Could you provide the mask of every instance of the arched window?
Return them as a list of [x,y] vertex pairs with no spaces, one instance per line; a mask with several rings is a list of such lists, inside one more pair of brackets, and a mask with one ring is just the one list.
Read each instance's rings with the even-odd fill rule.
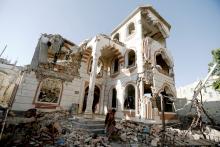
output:
[[121,41],[120,40],[120,36],[118,32],[116,35],[115,33],[115,37],[114,35],[113,40]]
[[[97,76],[99,76],[99,77],[103,75],[103,63],[99,58],[97,65],[97,74],[96,72]],[[92,66],[93,60],[91,59],[88,66],[88,73],[90,73],[92,69]]]
[[148,97],[148,98],[153,96],[151,88],[151,85],[145,83],[144,86],[144,95]]
[[113,74],[119,72],[119,59],[117,57],[113,60],[112,65],[112,69],[111,69]]
[[129,84],[126,88],[125,91],[125,95],[124,108],[127,109],[135,109],[135,87],[133,85]]
[[128,35],[130,35],[134,33],[135,31],[135,26],[133,22],[129,24],[128,27]]
[[[160,93],[163,95],[164,105],[164,111],[167,112],[174,112],[173,102],[172,97],[173,99],[173,95],[171,94],[170,93],[167,89],[169,88],[167,87],[165,87],[163,91]],[[156,100],[157,107],[160,112],[161,110],[161,98],[158,96]]]
[[130,67],[135,66],[135,53],[132,49],[129,53],[128,51],[128,59],[127,57],[128,61],[128,66],[126,67]]
[[97,69],[97,76],[101,77],[103,74],[103,70],[104,66],[102,61],[100,60],[98,60]]
[[112,108],[116,108],[117,102],[117,92],[115,88],[113,88],[112,91]]
[[48,79],[44,79],[41,83],[40,88],[37,99],[37,102],[52,103],[58,103],[59,99],[61,95],[62,88],[62,84],[61,80],[56,79],[52,79],[46,78]]
[[[97,110],[98,111],[99,104],[100,92],[99,86],[98,88],[95,84],[94,93],[94,94],[92,106],[92,111],[94,114]],[[82,110],[82,112],[85,112],[87,104],[88,95],[89,91],[89,86],[85,89],[84,98]]]
[[166,62],[163,58],[161,54],[157,54],[159,55],[156,55],[156,61],[157,67],[159,70],[161,72],[166,75],[169,75],[169,71],[170,67],[168,66]]

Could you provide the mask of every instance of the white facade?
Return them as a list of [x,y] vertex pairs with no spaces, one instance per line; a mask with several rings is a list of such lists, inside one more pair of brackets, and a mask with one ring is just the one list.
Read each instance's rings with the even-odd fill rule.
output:
[[[61,75],[62,71],[58,73],[60,66],[52,64],[57,69],[53,69],[53,76],[49,75],[38,78],[39,70],[24,73],[22,83],[18,90],[13,108],[15,110],[25,110],[29,108],[35,108],[43,109],[43,105],[47,109],[70,109],[73,103],[79,105],[78,113],[83,113],[87,116],[94,114],[106,114],[109,108],[117,108],[117,117],[132,119],[139,119],[160,120],[160,114],[158,110],[160,103],[157,99],[160,92],[164,91],[168,95],[174,97],[176,96],[173,68],[173,60],[169,52],[166,47],[166,39],[169,35],[170,26],[150,5],[138,8],[129,15],[109,36],[101,34],[97,35],[91,39],[83,42],[79,47],[82,57],[79,70],[79,76],[75,76],[73,80],[68,80],[57,75]],[[56,91],[53,93],[57,97],[52,104],[47,102],[46,97],[40,98],[45,92],[43,81],[48,78],[52,78],[57,85],[50,89]],[[175,109],[171,106],[165,114],[167,119],[175,119]],[[61,51],[68,53],[67,49],[62,47]],[[47,64],[42,64],[41,69],[43,67],[48,68]],[[48,58],[54,53],[48,53]],[[77,47],[68,41],[72,46]],[[34,59],[39,56],[33,56]],[[42,59],[41,61],[46,61]]]

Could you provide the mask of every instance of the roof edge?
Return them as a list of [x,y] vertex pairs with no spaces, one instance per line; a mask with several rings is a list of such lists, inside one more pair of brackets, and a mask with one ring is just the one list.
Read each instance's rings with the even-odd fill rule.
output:
[[132,17],[141,10],[147,8],[151,10],[157,17],[165,23],[170,30],[171,26],[157,11],[151,6],[153,5],[142,5],[138,7],[129,14],[118,26],[114,28],[114,29],[111,33],[111,35],[115,33],[115,32],[119,30],[119,28],[120,28]]

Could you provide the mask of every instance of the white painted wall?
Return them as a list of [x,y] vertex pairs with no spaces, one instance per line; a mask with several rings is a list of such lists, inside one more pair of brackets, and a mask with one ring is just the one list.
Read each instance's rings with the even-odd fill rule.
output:
[[35,94],[37,89],[38,83],[37,79],[36,81],[35,73],[31,72],[32,73],[22,73],[24,74],[20,85],[19,86],[18,91],[17,91],[14,103],[12,107],[12,110],[23,111],[25,111],[31,108],[34,108],[33,102]]
[[[207,109],[208,114],[214,118],[219,124],[220,122],[220,92],[217,91],[212,88],[214,87],[211,86],[213,82],[216,77],[211,77],[211,78],[207,84],[206,83],[206,88],[205,88],[201,91],[202,95],[203,103],[204,101],[204,107],[206,111]],[[197,81],[190,84],[177,88],[177,96],[178,98],[182,98],[182,101],[185,100],[183,101],[187,102],[184,107],[182,106],[178,106],[184,108],[178,108],[179,110],[178,114],[179,113],[181,115],[187,114],[189,111],[191,105],[191,101],[190,101],[192,98],[194,89],[196,86],[198,82],[199,81]],[[199,94],[198,99],[200,99],[200,95]],[[180,101],[181,101],[181,99],[176,99]],[[204,119],[206,120],[205,117]]]
[[[31,108],[34,108],[35,106],[33,101],[36,93],[38,89],[37,88],[39,83],[38,80],[37,80],[34,72],[28,73],[25,72],[23,76],[23,78],[19,87],[16,95],[14,104],[13,105],[12,110],[23,111],[25,111]],[[63,90],[61,99],[60,104],[61,107],[68,110],[70,109],[73,103],[76,104],[80,103],[79,102],[81,90],[81,84],[82,80],[77,78],[72,82],[65,82],[63,85]]]

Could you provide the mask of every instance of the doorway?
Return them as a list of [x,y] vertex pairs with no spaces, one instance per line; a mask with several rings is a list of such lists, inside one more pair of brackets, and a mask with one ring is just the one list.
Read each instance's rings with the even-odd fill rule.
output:
[[[100,93],[100,89],[96,86],[95,85],[94,94],[92,108],[92,112],[95,113],[97,111],[99,103]],[[86,109],[88,96],[89,86],[85,89],[84,99],[83,103],[82,112],[85,112]]]

